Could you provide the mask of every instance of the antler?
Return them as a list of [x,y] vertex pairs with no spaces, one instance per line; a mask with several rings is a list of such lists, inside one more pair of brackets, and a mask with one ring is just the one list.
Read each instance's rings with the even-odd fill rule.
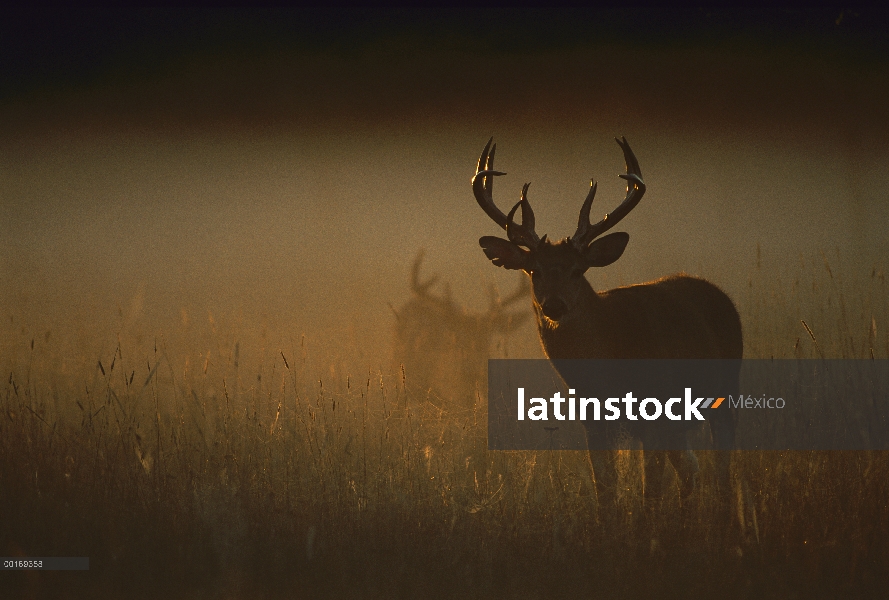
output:
[[[425,249],[420,249],[412,265],[410,282],[412,291],[416,299],[420,301],[421,305],[438,312],[442,319],[446,321],[462,314],[463,309],[453,301],[449,283],[445,282],[443,293],[438,295],[430,293],[430,288],[439,281],[439,275],[434,275],[424,281],[420,281],[420,269],[425,253]],[[404,311],[396,312],[396,316],[401,317]]]
[[512,294],[501,301],[502,306],[508,306],[528,296],[530,289],[529,281],[527,277],[522,276],[518,286]]
[[[527,191],[530,183],[524,185],[520,201],[514,206],[509,215],[505,215],[494,203],[492,193],[494,176],[499,176],[507,174],[493,170],[496,147],[492,137],[485,147],[478,161],[476,174],[472,180],[473,192],[478,203],[488,216],[501,227],[506,230],[509,240],[516,244],[534,248],[541,242],[534,229],[535,221],[534,213],[526,197]],[[520,205],[522,209],[522,224],[515,223],[513,216]]]
[[490,303],[488,311],[482,318],[490,321],[495,331],[508,331],[523,324],[531,315],[530,311],[506,312],[507,307],[522,299],[526,299],[530,291],[530,287],[528,277],[521,277],[518,287],[506,298],[500,298],[496,287],[492,284],[489,289]]
[[411,289],[413,293],[419,296],[427,296],[430,287],[436,283],[438,279],[437,275],[433,276],[429,279],[422,283],[419,281],[419,273],[421,264],[425,254],[425,249],[420,249],[412,266],[411,275]]
[[497,287],[492,283],[489,288],[489,313],[493,314],[513,304],[522,299],[527,298],[530,291],[530,287],[527,277],[520,277],[519,285],[510,295],[504,298],[500,297]]
[[627,172],[618,176],[628,181],[626,199],[613,211],[605,215],[603,219],[594,225],[589,222],[589,215],[598,184],[591,180],[591,189],[581,208],[579,218],[577,230],[571,239],[576,246],[581,249],[585,248],[591,241],[619,223],[638,203],[644,194],[646,189],[638,162],[626,139],[623,137],[615,140],[622,148],[625,159]]

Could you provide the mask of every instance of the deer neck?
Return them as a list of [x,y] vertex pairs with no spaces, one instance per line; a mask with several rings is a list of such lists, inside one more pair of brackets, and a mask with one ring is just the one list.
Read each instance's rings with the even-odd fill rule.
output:
[[554,321],[546,317],[539,306],[534,306],[537,319],[538,331],[543,349],[547,357],[551,359],[584,358],[608,358],[607,334],[605,328],[609,322],[606,304],[589,283],[585,281],[575,306],[558,321]]

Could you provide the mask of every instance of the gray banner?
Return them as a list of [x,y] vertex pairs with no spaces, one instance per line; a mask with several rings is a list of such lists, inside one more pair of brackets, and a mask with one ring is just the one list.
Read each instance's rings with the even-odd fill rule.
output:
[[889,360],[509,360],[489,360],[489,448],[493,450],[598,449],[626,449],[855,450],[889,449]]

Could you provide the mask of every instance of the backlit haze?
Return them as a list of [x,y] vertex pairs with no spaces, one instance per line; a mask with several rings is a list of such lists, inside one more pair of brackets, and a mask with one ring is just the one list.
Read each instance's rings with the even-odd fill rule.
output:
[[[40,40],[31,41],[0,101],[0,307],[5,360],[20,360],[32,341],[72,369],[109,359],[118,344],[132,352],[219,356],[237,346],[244,359],[307,355],[354,374],[388,368],[394,308],[408,300],[410,262],[425,247],[424,275],[439,274],[467,310],[485,310],[487,284],[494,282],[505,296],[520,276],[491,266],[478,247],[478,237],[503,233],[478,207],[469,186],[479,154],[490,136],[498,143],[495,201],[506,212],[528,180],[539,233],[557,239],[572,234],[591,176],[600,182],[592,217],[614,209],[625,195],[622,154],[612,137],[625,135],[638,158],[649,191],[617,229],[631,234],[629,247],[620,262],[586,274],[597,289],[644,281],[681,270],[709,278],[732,295],[745,318],[745,286],[758,261],[777,276],[827,258],[849,278],[866,277],[886,260],[889,180],[889,61],[848,43],[854,17],[774,33],[758,17],[735,29],[724,14],[707,36],[704,16],[654,37],[656,16],[645,16],[634,34],[632,13],[582,14],[588,33],[571,18],[518,13],[486,32],[465,13],[401,13],[389,20],[377,13],[350,17],[341,29],[331,16],[257,13],[245,21],[236,13],[189,17],[193,25],[163,28],[171,16],[155,12],[154,28],[126,22],[127,30],[98,49],[76,36],[96,33],[84,24],[70,34],[57,22],[44,39],[59,59],[39,58]],[[526,357],[541,356],[533,325],[525,324],[497,352]],[[92,49],[83,58],[60,58],[78,48]]]

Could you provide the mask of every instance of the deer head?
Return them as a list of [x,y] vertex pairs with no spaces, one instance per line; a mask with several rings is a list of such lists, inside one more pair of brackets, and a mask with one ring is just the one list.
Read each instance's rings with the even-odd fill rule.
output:
[[[591,224],[589,217],[598,184],[591,179],[590,190],[581,208],[577,228],[573,236],[556,242],[549,241],[546,235],[539,237],[535,231],[535,217],[527,197],[530,182],[523,186],[521,197],[508,214],[504,214],[494,203],[492,194],[493,178],[506,174],[494,170],[495,145],[492,137],[482,152],[472,184],[474,194],[478,203],[489,217],[507,232],[507,239],[490,236],[481,237],[479,242],[486,256],[496,265],[509,269],[525,271],[531,279],[535,309],[550,321],[557,322],[569,315],[583,294],[591,289],[583,274],[590,268],[607,266],[620,258],[629,240],[629,235],[622,232],[601,236],[618,223],[639,203],[646,189],[637,160],[625,138],[615,139],[624,152],[627,172],[618,176],[628,181],[626,198],[617,208],[595,224]],[[517,223],[513,218],[521,206],[521,223]]]

